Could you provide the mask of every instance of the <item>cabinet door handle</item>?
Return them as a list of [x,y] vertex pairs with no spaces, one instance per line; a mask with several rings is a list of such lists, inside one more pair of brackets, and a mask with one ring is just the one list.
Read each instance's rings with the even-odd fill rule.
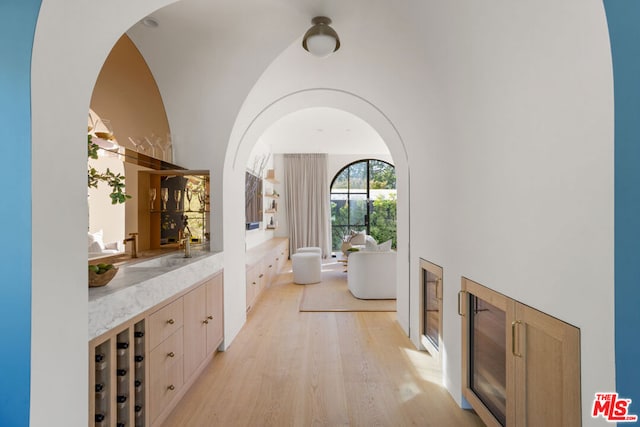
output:
[[520,351],[516,352],[516,328],[522,323],[520,320],[516,320],[512,322],[512,352],[513,356],[520,357],[523,355],[519,352]]
[[[438,278],[436,281],[436,294],[435,298],[438,300],[442,300],[442,278]],[[440,296],[438,296],[438,289],[440,289]]]
[[260,273],[259,278],[261,278],[265,275],[261,274]]
[[272,268],[272,265],[269,265],[269,268]]
[[173,325],[175,322],[173,318],[171,318],[167,320],[167,324],[169,324]]
[[203,320],[202,324],[203,323],[204,324],[208,324],[209,322],[207,319]]
[[175,386],[172,384],[168,386],[167,389],[172,391],[175,390]]
[[206,317],[208,318],[206,319],[213,320],[213,316],[210,315]]
[[175,353],[174,352],[170,352],[166,355],[171,358],[175,357]]
[[466,293],[466,291],[460,290],[458,293],[458,313],[460,316],[464,316],[464,312],[463,314],[461,310],[462,306],[461,297],[463,297],[464,293]]

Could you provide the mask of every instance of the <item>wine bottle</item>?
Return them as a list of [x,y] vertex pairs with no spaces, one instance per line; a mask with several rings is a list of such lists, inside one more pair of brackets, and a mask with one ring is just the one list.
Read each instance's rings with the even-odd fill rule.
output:
[[118,427],[126,427],[126,424],[123,422],[119,422],[115,425]]
[[101,422],[105,420],[105,415],[101,413],[97,413],[96,415],[95,413],[95,422]]
[[120,349],[127,349],[129,347],[129,343],[127,342],[118,342],[117,344],[117,348]]
[[117,403],[125,403],[127,400],[127,396],[125,395],[118,395],[116,399]]
[[142,331],[135,331],[134,333],[134,337],[138,338],[142,338],[144,336],[144,332]]
[[106,365],[107,365],[105,355],[98,352],[95,356],[95,369],[97,370],[101,370],[105,369]]
[[137,379],[136,379],[134,383],[135,387],[140,387],[142,385],[142,381]]
[[104,389],[104,384],[100,383],[96,383],[95,386],[95,391],[98,392],[102,392]]
[[126,369],[117,369],[116,372],[117,376],[124,377],[125,375],[126,377],[127,371]]

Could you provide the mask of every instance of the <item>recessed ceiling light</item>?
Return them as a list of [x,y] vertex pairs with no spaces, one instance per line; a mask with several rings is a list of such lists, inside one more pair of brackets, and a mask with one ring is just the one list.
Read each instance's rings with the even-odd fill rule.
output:
[[147,27],[152,28],[156,28],[159,26],[159,22],[154,18],[150,16],[149,16],[140,21]]

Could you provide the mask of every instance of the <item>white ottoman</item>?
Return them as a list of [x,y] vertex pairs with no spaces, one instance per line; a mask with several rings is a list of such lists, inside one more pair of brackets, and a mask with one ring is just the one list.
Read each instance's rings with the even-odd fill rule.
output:
[[293,282],[297,284],[309,284],[321,282],[321,257],[319,253],[315,252],[303,252],[301,253],[296,253],[291,256],[293,273]]
[[321,255],[322,255],[322,251],[320,247],[301,247],[296,250],[296,253],[317,253]]

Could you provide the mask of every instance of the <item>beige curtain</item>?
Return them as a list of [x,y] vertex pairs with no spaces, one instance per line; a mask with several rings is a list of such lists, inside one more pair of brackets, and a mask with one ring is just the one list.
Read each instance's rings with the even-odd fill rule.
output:
[[321,247],[324,257],[330,256],[331,252],[329,187],[327,176],[327,154],[284,154],[284,184],[286,192],[286,207],[289,226],[289,234],[291,254],[295,253],[297,248],[309,246]]

